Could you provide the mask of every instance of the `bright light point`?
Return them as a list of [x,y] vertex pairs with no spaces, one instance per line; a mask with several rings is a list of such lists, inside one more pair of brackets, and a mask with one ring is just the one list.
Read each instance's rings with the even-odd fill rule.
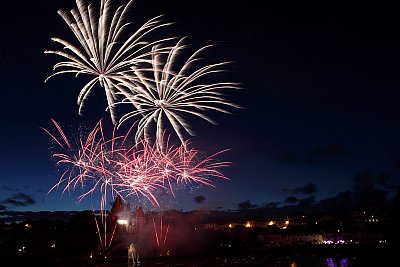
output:
[[271,221],[267,224],[271,226],[272,225],[274,225],[274,221]]
[[165,106],[166,104],[167,103],[163,100],[154,100],[154,104],[158,107],[162,107],[161,108]]
[[117,222],[118,224],[123,225],[127,225],[128,223],[129,222],[125,219],[118,219]]
[[250,222],[247,222],[245,226],[245,227],[250,228],[251,226]]

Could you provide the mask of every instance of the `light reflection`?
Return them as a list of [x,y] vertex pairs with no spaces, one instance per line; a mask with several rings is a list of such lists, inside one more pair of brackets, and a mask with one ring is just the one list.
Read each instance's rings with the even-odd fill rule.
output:
[[341,259],[337,262],[336,262],[330,257],[328,258],[326,258],[326,266],[329,267],[348,267],[349,265],[349,260],[346,258]]

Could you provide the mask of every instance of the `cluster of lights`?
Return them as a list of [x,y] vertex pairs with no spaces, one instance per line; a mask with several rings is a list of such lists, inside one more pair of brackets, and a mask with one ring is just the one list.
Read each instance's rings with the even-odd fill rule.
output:
[[[280,228],[283,229],[287,229],[287,227],[289,224],[290,223],[289,220],[285,220],[282,224],[282,222],[274,221],[270,220],[272,221],[267,222],[266,226],[280,225]],[[257,225],[257,223],[252,223],[251,221],[247,221],[246,223],[240,225],[244,226],[246,228],[251,228]],[[226,226],[229,228],[233,228],[237,225],[233,223],[230,223]]]

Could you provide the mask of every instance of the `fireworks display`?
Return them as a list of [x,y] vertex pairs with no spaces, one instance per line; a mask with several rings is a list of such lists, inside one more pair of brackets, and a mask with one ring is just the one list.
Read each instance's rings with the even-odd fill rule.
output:
[[[116,223],[113,229],[110,240],[107,245],[107,219],[106,206],[110,197],[114,199],[118,196],[125,200],[129,197],[148,202],[153,206],[160,207],[160,195],[169,195],[174,197],[179,189],[195,186],[214,186],[214,178],[229,179],[221,172],[222,168],[229,166],[229,162],[216,160],[227,149],[207,156],[191,146],[185,135],[193,136],[194,132],[187,121],[191,117],[198,117],[211,123],[215,123],[207,113],[211,111],[230,113],[228,108],[239,106],[225,99],[225,92],[232,89],[239,89],[239,84],[231,82],[214,82],[210,81],[230,62],[204,64],[201,55],[211,46],[204,46],[185,58],[180,55],[187,46],[182,38],[177,41],[173,38],[167,38],[150,41],[145,40],[156,30],[172,23],[162,22],[159,16],[149,20],[131,35],[126,31],[130,22],[125,22],[128,10],[133,0],[113,10],[110,0],[101,0],[98,13],[92,4],[86,5],[83,0],[76,0],[77,8],[68,12],[62,11],[58,12],[68,25],[79,42],[79,47],[58,37],[51,40],[64,46],[63,50],[49,50],[44,53],[55,54],[67,59],[54,65],[56,72],[48,77],[46,81],[56,75],[70,73],[77,75],[83,74],[94,76],[80,91],[77,101],[80,115],[91,90],[98,84],[104,89],[107,101],[107,107],[114,127],[109,135],[101,120],[86,134],[81,134],[72,140],[67,136],[55,120],[51,119],[57,133],[44,129],[60,152],[51,153],[57,164],[65,168],[58,181],[48,192],[61,188],[63,194],[70,191],[80,191],[78,201],[95,194],[100,193],[100,207],[101,221],[95,220],[101,243],[107,252],[116,230]],[[164,246],[168,235],[169,223],[164,234],[163,223],[161,219],[159,231],[153,221],[156,240],[159,248]],[[116,115],[116,106],[127,106],[134,109],[127,111],[121,118]],[[136,120],[124,134],[116,134],[131,120]],[[171,134],[179,138],[178,145],[173,145]],[[104,239],[99,233],[104,232]]]
[[[123,41],[123,36],[127,35],[126,29],[130,23],[124,21],[124,19],[129,8],[133,1],[129,1],[126,5],[119,6],[116,10],[112,9],[111,5],[109,0],[101,0],[99,12],[96,11],[92,4],[87,6],[83,0],[76,0],[77,9],[73,9],[69,12],[60,10],[58,13],[68,25],[79,42],[80,46],[76,46],[68,41],[58,38],[52,38],[52,40],[64,46],[62,50],[49,50],[44,52],[58,55],[67,59],[54,65],[54,70],[58,69],[62,69],[49,76],[46,80],[56,75],[68,73],[72,73],[76,75],[83,74],[94,76],[81,90],[77,101],[80,115],[85,102],[94,86],[98,83],[104,88],[111,118],[115,124],[117,119],[113,108],[113,104],[116,100],[116,96],[117,84],[126,82],[126,80],[134,81],[136,78],[129,69],[131,67],[142,62],[146,62],[150,53],[149,48],[168,39],[163,39],[150,42],[145,40],[147,35],[159,28],[169,25],[171,23],[163,23],[159,16],[149,20],[136,31]],[[163,53],[162,50],[153,51],[153,53]]]
[[125,114],[119,121],[120,125],[130,118],[141,115],[136,136],[137,141],[141,138],[145,139],[152,135],[150,131],[152,125],[155,124],[157,143],[161,141],[165,126],[164,120],[166,120],[183,143],[185,142],[184,133],[188,133],[193,136],[194,134],[185,116],[187,115],[201,118],[211,123],[215,124],[214,120],[207,116],[205,112],[210,110],[227,113],[231,113],[225,107],[240,107],[225,99],[223,93],[229,89],[240,89],[237,83],[228,82],[202,83],[198,81],[217,73],[224,72],[223,68],[228,62],[206,65],[199,65],[201,53],[208,49],[211,46],[206,46],[199,49],[191,55],[186,60],[178,70],[177,68],[179,55],[186,47],[181,39],[170,49],[168,54],[156,53],[159,50],[164,50],[161,45],[153,46],[152,58],[147,67],[136,68],[137,66],[132,67],[135,76],[141,82],[133,81],[119,85],[122,87],[127,87],[128,91],[124,91],[124,99],[117,104],[126,103],[134,104],[134,110]]
[[44,129],[63,152],[52,154],[58,164],[66,167],[59,180],[50,191],[63,186],[63,192],[80,189],[84,192],[78,197],[79,201],[97,191],[102,194],[101,209],[104,209],[108,194],[114,198],[117,194],[124,198],[131,196],[148,199],[153,205],[160,206],[156,195],[161,192],[168,192],[175,196],[175,191],[188,185],[198,184],[208,186],[214,186],[212,177],[228,179],[220,170],[224,167],[229,166],[229,162],[216,160],[217,156],[227,150],[220,151],[207,157],[201,157],[200,152],[190,146],[189,142],[175,146],[171,145],[166,141],[166,149],[159,149],[158,144],[151,144],[144,140],[138,144],[134,142],[129,142],[130,129],[127,134],[117,136],[115,127],[111,137],[107,138],[104,132],[101,119],[88,134],[83,136],[76,142],[79,147],[74,147],[56,121],[52,120],[57,130],[58,135],[52,134],[49,130]]

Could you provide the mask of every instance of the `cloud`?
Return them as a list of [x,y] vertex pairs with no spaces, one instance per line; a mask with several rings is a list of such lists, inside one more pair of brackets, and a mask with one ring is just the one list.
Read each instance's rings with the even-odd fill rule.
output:
[[199,204],[203,203],[206,199],[205,196],[201,195],[194,197],[194,201],[198,204]]
[[[298,199],[292,196],[293,200],[297,200],[297,204],[295,205],[291,205],[290,207],[293,213],[294,212],[298,212],[305,213],[308,211],[313,210],[313,207],[315,207],[314,202],[315,204],[315,196],[309,196],[309,197],[302,199]],[[294,203],[287,203],[290,204],[296,204]],[[289,196],[288,200],[290,198]]]
[[291,192],[296,193],[300,193],[309,195],[314,193],[317,192],[317,188],[315,184],[311,183],[309,183],[305,185],[306,186],[296,188]]
[[377,178],[378,180],[378,184],[383,187],[386,188],[392,188],[396,186],[391,182],[392,178],[392,174],[388,171],[382,171]]
[[353,176],[353,182],[354,188],[355,190],[359,190],[365,188],[373,188],[375,184],[375,182],[374,175],[375,177],[374,171],[370,169],[365,169],[367,170],[363,170],[357,173]]
[[267,203],[266,203],[262,206],[265,208],[270,209],[274,209],[278,207],[281,203],[279,202],[269,202]]
[[315,203],[315,196],[311,196],[303,199],[299,199],[298,206],[303,207],[308,207]]
[[309,183],[304,186],[295,188],[294,189],[290,189],[284,188],[283,191],[287,191],[292,193],[295,194],[303,194],[310,195],[315,193],[316,191],[317,193],[317,187],[316,185],[312,183]]
[[392,172],[388,171],[383,171],[379,173],[377,179],[378,186],[379,186],[382,188],[394,191],[397,191],[397,189],[399,186],[399,184],[398,177],[395,177]]
[[353,186],[355,191],[370,188],[379,188],[389,190],[395,190],[398,186],[398,182],[394,176],[390,171],[381,171],[369,169],[364,170],[360,171],[353,176]]
[[0,188],[1,190],[10,191],[15,191],[13,192],[18,191],[16,188],[13,188],[8,186],[2,185]]
[[246,200],[246,201],[239,203],[238,204],[238,209],[246,210],[248,209],[252,209],[257,207],[257,204],[253,204],[249,201],[251,200]]
[[353,192],[348,190],[349,191],[339,192],[337,195],[320,200],[318,205],[320,210],[333,212],[346,211],[351,210],[353,207],[353,202],[354,194]]
[[377,171],[368,169],[356,173],[353,177],[353,189],[354,195],[353,202],[355,207],[359,208],[374,207],[380,209],[384,207],[388,196],[388,191],[385,191],[388,187],[391,176],[386,172]]
[[8,205],[17,206],[15,207],[27,206],[35,204],[36,202],[33,198],[33,197],[23,193],[17,193],[19,194],[14,194],[14,195],[2,201],[1,203]]
[[0,205],[0,211],[6,211],[7,210],[6,206],[5,206],[1,204]]
[[298,198],[293,196],[289,196],[291,197],[287,197],[285,200],[286,203],[293,204],[298,202]]

